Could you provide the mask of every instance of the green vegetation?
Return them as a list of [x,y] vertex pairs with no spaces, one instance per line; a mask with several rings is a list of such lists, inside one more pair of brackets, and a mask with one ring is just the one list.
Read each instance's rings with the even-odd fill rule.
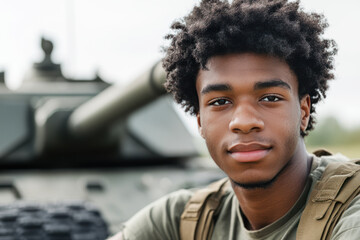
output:
[[328,117],[322,121],[317,124],[314,131],[310,133],[308,137],[305,138],[307,147],[309,151],[313,151],[320,148],[326,149],[333,153],[339,152],[351,158],[360,158],[360,127],[355,128],[351,129],[347,129],[341,126],[337,119],[333,117]]

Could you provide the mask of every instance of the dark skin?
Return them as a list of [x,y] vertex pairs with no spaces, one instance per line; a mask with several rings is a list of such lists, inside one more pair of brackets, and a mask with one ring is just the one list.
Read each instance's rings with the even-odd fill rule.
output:
[[239,201],[242,212],[245,216],[246,227],[253,230],[262,228],[274,222],[286,214],[296,202],[304,189],[311,165],[311,159],[307,153],[301,131],[306,129],[310,114],[310,97],[306,95],[299,99],[297,78],[286,62],[276,58],[252,53],[244,53],[212,57],[208,62],[206,70],[200,70],[196,82],[200,110],[197,116],[199,130],[207,145],[211,156],[216,163],[231,179],[234,191]]
[[[276,221],[288,212],[295,203],[304,189],[311,164],[311,160],[306,151],[304,141],[300,134],[300,130],[305,130],[309,121],[310,111],[310,98],[307,94],[299,100],[297,78],[286,63],[278,59],[261,55],[246,53],[212,57],[207,64],[208,70],[200,70],[196,82],[200,110],[197,116],[200,133],[206,141],[210,154],[219,167],[227,174],[232,181],[232,185],[244,215],[246,227],[253,230],[262,228]],[[123,240],[121,232],[108,240]]]

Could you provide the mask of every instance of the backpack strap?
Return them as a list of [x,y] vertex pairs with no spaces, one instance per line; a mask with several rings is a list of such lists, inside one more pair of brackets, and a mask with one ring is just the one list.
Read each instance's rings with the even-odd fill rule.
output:
[[[315,184],[301,217],[296,236],[296,240],[325,240],[330,239],[333,229],[343,213],[355,197],[360,194],[360,160],[353,160],[355,161],[331,163],[327,166],[320,180]],[[180,240],[210,240],[214,226],[214,216],[220,205],[222,197],[225,195],[227,187],[230,185],[227,177],[210,185],[206,189],[201,189],[195,192],[186,205],[180,220]],[[317,157],[331,155],[329,152],[322,150],[314,153]]]
[[229,184],[228,178],[224,178],[210,185],[206,188],[196,191],[186,205],[184,211],[181,216],[180,225],[180,240],[206,240],[210,239],[213,231],[214,225],[214,215],[219,206]]
[[309,240],[313,239],[320,240],[330,239],[333,229],[343,213],[348,207],[351,202],[360,192],[360,169],[359,160],[355,161],[330,163],[326,168],[322,176],[321,180],[317,182],[312,191],[301,217],[297,232],[296,239],[301,240]]

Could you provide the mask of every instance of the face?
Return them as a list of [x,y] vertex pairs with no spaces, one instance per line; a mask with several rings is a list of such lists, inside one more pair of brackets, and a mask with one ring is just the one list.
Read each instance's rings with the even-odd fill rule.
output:
[[248,53],[219,56],[211,58],[207,65],[208,70],[200,70],[196,82],[196,87],[199,103],[199,112],[197,116],[200,133],[205,140],[210,153],[215,162],[233,181],[243,184],[250,184],[265,183],[273,179],[284,169],[294,161],[304,161],[297,158],[303,140],[300,134],[300,130],[305,130],[309,119],[310,104],[309,95],[299,100],[297,78],[285,62],[273,57]]

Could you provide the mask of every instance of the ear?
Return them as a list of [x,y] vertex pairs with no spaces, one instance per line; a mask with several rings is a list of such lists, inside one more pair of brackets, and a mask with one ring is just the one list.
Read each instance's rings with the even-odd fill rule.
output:
[[199,134],[200,134],[203,139],[204,137],[201,124],[200,114],[198,112],[196,115],[198,127]]
[[301,119],[301,125],[300,127],[302,132],[306,132],[305,131],[307,127],[309,122],[310,116],[311,102],[310,97],[307,93],[300,101]]

